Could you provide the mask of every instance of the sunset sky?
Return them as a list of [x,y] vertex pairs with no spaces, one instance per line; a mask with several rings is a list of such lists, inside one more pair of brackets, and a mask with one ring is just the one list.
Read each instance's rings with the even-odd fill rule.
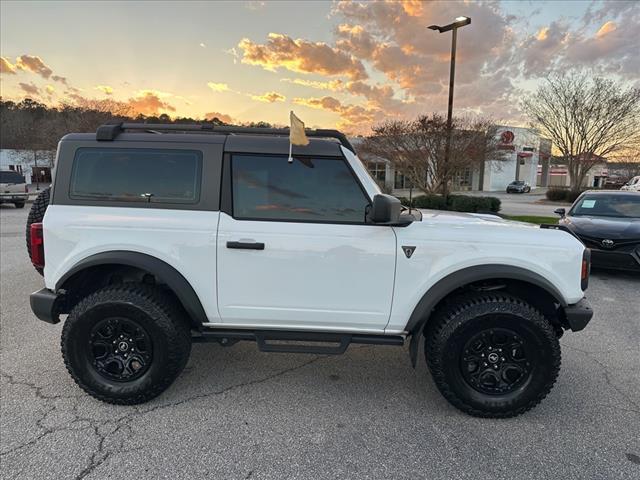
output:
[[239,1],[233,2],[15,2],[1,1],[1,92],[3,99],[19,100],[27,96],[49,104],[108,98],[130,104],[138,113],[201,117],[217,116],[226,121],[244,122],[261,120],[285,125],[291,108],[310,126],[338,127],[350,132],[366,133],[371,124],[390,118],[405,118],[446,108],[451,34],[439,34],[425,27],[432,24],[446,24],[462,14],[472,18],[472,23],[459,31],[455,105],[456,113],[479,113],[504,122],[523,123],[517,104],[523,92],[532,90],[548,73],[575,67],[592,67],[596,72],[640,87],[640,1],[577,1],[537,2],[531,1],[451,2],[300,2]]

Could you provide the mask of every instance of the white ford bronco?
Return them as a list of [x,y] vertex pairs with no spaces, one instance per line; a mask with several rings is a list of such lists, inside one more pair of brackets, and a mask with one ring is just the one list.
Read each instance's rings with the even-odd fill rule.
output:
[[37,318],[55,324],[66,314],[61,343],[65,365],[76,383],[92,396],[109,403],[134,404],[147,401],[167,389],[188,362],[192,342],[216,342],[227,347],[239,341],[255,341],[260,351],[342,354],[350,344],[409,345],[410,361],[415,365],[421,338],[434,383],[450,403],[473,416],[510,417],[531,409],[547,395],[558,376],[561,358],[559,340],[564,330],[581,331],[593,314],[584,296],[589,276],[589,250],[568,232],[507,221],[495,216],[426,211],[422,214],[405,210],[396,198],[382,194],[344,135],[334,130],[308,130],[309,146],[295,147],[289,159],[288,130],[132,123],[101,126],[95,134],[69,134],[59,142],[54,183],[34,204],[28,227],[28,244],[32,262],[44,275],[45,288],[30,295],[31,307]]

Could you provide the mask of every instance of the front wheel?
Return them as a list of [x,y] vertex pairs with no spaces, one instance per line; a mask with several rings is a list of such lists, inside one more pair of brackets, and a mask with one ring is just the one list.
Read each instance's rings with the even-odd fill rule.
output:
[[517,416],[536,406],[550,391],[558,376],[561,359],[559,342],[552,326],[542,314],[525,302],[511,295],[500,293],[477,293],[460,296],[449,302],[436,313],[426,332],[425,352],[429,369],[439,390],[450,403],[459,409],[474,416],[500,418]]
[[168,388],[186,365],[191,350],[191,336],[189,326],[180,308],[158,289],[138,284],[123,284],[104,288],[90,295],[75,306],[70,313],[63,328],[61,344],[63,357],[68,371],[81,388],[97,399],[113,404],[137,404],[150,400]]

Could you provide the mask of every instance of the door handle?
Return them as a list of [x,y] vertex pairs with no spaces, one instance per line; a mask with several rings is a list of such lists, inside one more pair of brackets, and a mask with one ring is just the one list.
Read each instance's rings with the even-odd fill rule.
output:
[[239,249],[260,250],[264,250],[265,246],[263,242],[247,242],[231,241],[227,241],[226,247],[232,249]]

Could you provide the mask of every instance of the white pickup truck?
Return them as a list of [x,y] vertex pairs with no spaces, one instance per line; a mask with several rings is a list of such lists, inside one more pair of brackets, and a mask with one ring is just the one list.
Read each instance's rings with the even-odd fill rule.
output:
[[16,208],[23,208],[28,198],[28,188],[26,184],[24,176],[17,172],[10,170],[0,170],[0,204],[5,203],[13,203]]
[[560,337],[565,330],[581,331],[593,315],[584,295],[589,275],[589,250],[569,232],[506,221],[494,216],[436,212],[407,212],[396,198],[382,194],[344,135],[334,130],[309,130],[310,145],[294,148],[289,160],[288,131],[194,125],[119,124],[100,127],[96,134],[69,134],[60,141],[53,188],[34,204],[29,229],[30,255],[35,266],[44,272],[45,288],[30,295],[35,316],[54,324],[67,314],[62,333],[62,353],[68,370],[80,387],[102,401],[123,404],[141,403],[161,393],[173,382],[188,360],[192,342],[215,341],[226,347],[240,341],[255,341],[262,351],[342,354],[351,343],[408,346],[413,365],[422,339],[429,369],[438,388],[453,405],[469,414],[491,418],[519,415],[538,404],[552,388],[560,369]]

